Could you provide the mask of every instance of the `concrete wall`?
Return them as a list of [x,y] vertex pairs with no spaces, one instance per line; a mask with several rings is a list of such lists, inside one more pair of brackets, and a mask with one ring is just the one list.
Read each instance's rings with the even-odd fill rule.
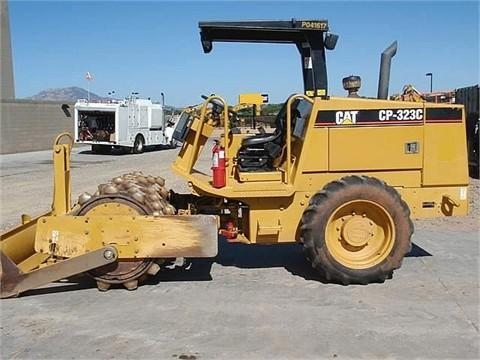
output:
[[74,103],[48,102],[40,102],[15,100],[0,100],[0,154],[22,152],[51,149],[55,138],[59,133],[67,131],[73,134],[74,128]]
[[15,99],[14,83],[13,68],[10,33],[8,10],[8,2],[3,0],[0,3],[0,99]]

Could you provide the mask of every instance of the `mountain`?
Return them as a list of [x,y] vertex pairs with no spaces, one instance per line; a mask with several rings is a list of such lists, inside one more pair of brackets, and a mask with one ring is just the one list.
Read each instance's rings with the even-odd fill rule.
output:
[[[82,88],[78,87],[67,87],[65,88],[56,88],[44,90],[33,96],[27,98],[28,100],[43,101],[72,101],[74,102],[78,99],[88,99],[88,91]],[[90,92],[90,100],[94,101],[103,100],[107,100],[107,98],[102,97],[94,93]]]

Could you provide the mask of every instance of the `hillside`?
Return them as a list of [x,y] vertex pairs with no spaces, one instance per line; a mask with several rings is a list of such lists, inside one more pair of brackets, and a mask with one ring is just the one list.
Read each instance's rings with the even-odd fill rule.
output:
[[[35,95],[27,98],[28,100],[43,101],[75,101],[78,99],[88,99],[88,93],[85,89],[78,87],[67,87],[65,88],[56,88],[44,90]],[[90,100],[95,101],[107,99],[94,93],[90,92]]]

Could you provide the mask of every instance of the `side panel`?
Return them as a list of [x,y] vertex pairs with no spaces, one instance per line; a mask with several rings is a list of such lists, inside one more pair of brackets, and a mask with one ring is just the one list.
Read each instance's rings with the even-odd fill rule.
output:
[[[249,225],[249,232],[247,236],[252,243],[271,244],[281,242],[295,242],[296,234],[304,208],[300,205],[300,201],[296,198],[302,197],[300,192],[295,196],[280,198],[255,198],[246,200],[250,207],[248,223]],[[304,201],[304,205],[308,202]]]
[[158,107],[153,107],[153,106],[149,108],[149,114],[148,112],[149,118],[149,123],[148,125],[150,129],[156,129],[158,130],[163,128],[163,109]]
[[117,112],[116,119],[116,128],[118,129],[117,134],[118,143],[122,145],[133,146],[133,142],[131,142],[128,135],[129,121],[130,121],[129,116],[129,112],[127,107],[119,107]]
[[305,148],[308,152],[300,167],[304,173],[325,172],[344,172],[349,173],[366,171],[421,170],[423,165],[423,137],[424,105],[419,103],[378,100],[359,98],[331,98],[327,100],[316,99],[312,114],[314,118],[306,138]]
[[[87,252],[96,250],[107,244],[115,246],[118,251],[118,258],[132,258],[193,257],[211,257],[216,256],[218,239],[217,228],[217,217],[212,215],[176,216],[138,216],[134,217],[127,215],[106,216],[98,215],[87,217],[67,215],[63,216],[45,216],[38,222],[35,237],[35,251],[42,253],[52,253],[56,256],[68,258],[82,255]],[[110,204],[104,206],[116,206]]]
[[328,132],[328,128],[316,128],[314,129],[310,129],[311,134],[307,137],[309,146],[304,145],[303,149],[302,158],[303,164],[302,162],[301,170],[304,172],[328,171],[328,151],[329,145]]
[[126,107],[122,109],[123,113],[122,118],[126,118],[126,121],[121,121],[121,124],[126,126],[124,129],[121,145],[129,146],[132,147],[137,136],[137,135],[141,134],[143,137],[147,146],[154,145],[164,145],[168,144],[163,127],[163,110],[161,106],[152,105],[144,102],[140,104],[130,104],[128,108]]
[[138,123],[138,127],[143,128],[147,128],[149,127],[148,120],[148,107],[146,106],[138,106],[138,113],[137,117]]
[[401,188],[399,187],[416,188],[421,187],[421,171],[417,170],[389,171],[384,171],[381,170],[377,171],[373,171],[365,172],[361,171],[353,172],[340,172],[336,173],[334,172],[302,174],[298,180],[298,184],[297,189],[300,191],[304,191],[309,193],[312,195],[323,188],[328,183],[339,179],[344,176],[351,175],[365,175],[381,179],[391,186]]
[[425,124],[425,144],[424,159],[423,186],[452,185],[459,185],[468,184],[468,164],[466,154],[466,147],[465,128],[463,123],[432,123]]
[[[329,171],[347,171],[351,172],[360,171],[389,170],[422,169],[423,155],[423,131],[422,126],[381,126],[376,127],[347,127],[329,128],[329,148],[327,153],[329,158]],[[409,144],[415,144],[415,150],[408,149]]]
[[143,134],[146,141],[146,145],[159,145],[166,144],[163,130],[144,130],[140,132]]
[[403,198],[407,203],[411,212],[411,217],[415,219],[420,218],[427,218],[447,216],[458,216],[467,215],[468,209],[468,196],[467,198],[468,187],[466,186],[456,186],[412,188],[397,188]]

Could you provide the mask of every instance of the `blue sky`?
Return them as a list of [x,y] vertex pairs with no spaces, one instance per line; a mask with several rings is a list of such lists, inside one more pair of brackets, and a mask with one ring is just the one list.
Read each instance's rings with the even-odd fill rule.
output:
[[269,93],[271,102],[282,102],[290,93],[303,91],[300,58],[295,46],[289,45],[215,43],[211,54],[203,54],[199,38],[198,21],[210,20],[305,19],[329,19],[330,31],[340,36],[336,49],[326,52],[330,94],[344,96],[341,79],[351,74],[360,75],[362,79],[361,95],[376,96],[381,52],[396,39],[399,45],[397,53],[392,62],[390,93],[400,92],[404,84],[412,84],[422,91],[429,91],[430,82],[424,73],[433,72],[433,90],[447,90],[474,84],[479,82],[479,1],[443,1],[335,1],[250,1],[178,2],[156,1],[144,2],[122,1],[9,1],[10,25],[14,62],[16,98],[21,98],[33,95],[44,89],[71,86],[88,87],[84,76],[88,70],[95,78],[90,84],[91,91],[105,97],[113,89],[120,98],[135,90],[142,96],[158,100],[164,91],[167,104],[183,106],[200,102],[200,94],[216,93],[226,97],[229,103],[235,103],[239,93],[250,92]]

